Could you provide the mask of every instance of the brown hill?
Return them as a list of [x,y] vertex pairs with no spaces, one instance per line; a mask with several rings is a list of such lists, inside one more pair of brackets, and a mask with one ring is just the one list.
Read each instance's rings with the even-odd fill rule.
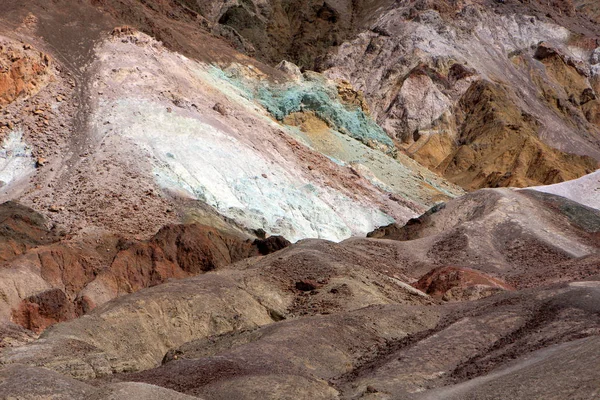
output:
[[2,300],[0,310],[4,323],[11,321],[25,328],[38,333],[57,322],[69,320],[88,312],[111,299],[168,281],[196,275],[250,257],[267,254],[290,245],[288,241],[280,237],[253,240],[221,232],[213,228],[197,224],[166,226],[148,241],[129,240],[112,235],[91,235],[81,241],[62,238],[46,228],[47,222],[42,216],[25,207],[11,202],[0,205],[0,240],[4,265],[0,268]]
[[[413,219],[403,226],[393,225],[377,230],[369,235],[376,238],[398,240],[397,251],[402,254],[403,264],[410,268],[410,275],[419,278],[435,267],[455,266],[472,268],[501,278],[517,287],[533,284],[537,286],[555,282],[558,275],[565,274],[564,280],[580,279],[579,268],[575,268],[572,275],[561,263],[576,263],[577,259],[596,254],[600,229],[600,212],[562,197],[528,190],[487,189],[477,191],[434,208],[417,219]],[[590,277],[598,273],[592,263],[587,269]]]

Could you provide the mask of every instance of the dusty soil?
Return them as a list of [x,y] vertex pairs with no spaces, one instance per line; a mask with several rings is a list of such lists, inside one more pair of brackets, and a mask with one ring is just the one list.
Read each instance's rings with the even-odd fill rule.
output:
[[[0,386],[2,393],[33,393],[26,380],[41,374],[35,367],[43,366],[59,373],[55,379],[68,381],[72,377],[85,380],[80,389],[104,390],[133,382],[148,383],[187,395],[218,399],[263,396],[313,398],[432,398],[460,393],[466,385],[497,397],[516,386],[502,385],[492,390],[477,386],[480,380],[498,379],[513,370],[530,371],[556,383],[565,376],[556,369],[555,349],[570,361],[583,341],[599,336],[598,303],[597,232],[600,225],[599,212],[557,196],[537,192],[500,189],[476,192],[437,208],[395,232],[402,240],[352,238],[340,244],[308,239],[264,257],[252,257],[230,265],[237,255],[257,254],[250,242],[235,241],[196,226],[169,226],[147,242],[118,241],[110,269],[100,273],[122,283],[124,292],[159,283],[171,261],[183,274],[205,265],[210,271],[195,277],[174,280],[119,297],[90,311],[86,316],[49,327],[37,341],[14,328],[6,327],[6,348],[0,355],[6,378]],[[36,310],[42,323],[45,310],[55,310],[54,318],[66,315],[57,289],[27,299],[28,311]],[[572,367],[586,383],[578,389],[584,394],[597,388],[596,370]],[[524,391],[534,397],[548,392],[546,384],[534,384]],[[76,388],[58,388],[48,383],[47,388],[76,399]],[[28,366],[18,378],[9,371],[20,363]],[[460,267],[429,268],[449,262]],[[598,357],[586,344],[587,357]],[[45,246],[30,250],[41,252]]]
[[562,263],[573,264],[577,258],[595,255],[598,244],[598,211],[562,197],[528,190],[518,191],[505,189],[478,191],[435,208],[402,226],[392,225],[371,233],[371,237],[400,241],[398,246],[407,253],[405,264],[410,265],[410,273],[417,279],[436,267],[468,267],[499,277],[518,288],[555,283],[558,276],[565,273],[563,281],[583,278],[580,271],[588,271],[588,277],[597,273],[584,263],[571,274]]

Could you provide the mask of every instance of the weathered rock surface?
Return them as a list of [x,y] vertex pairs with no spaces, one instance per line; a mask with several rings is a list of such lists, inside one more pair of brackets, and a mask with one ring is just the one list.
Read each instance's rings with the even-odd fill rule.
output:
[[149,241],[129,240],[110,235],[100,235],[86,243],[63,240],[54,232],[47,229],[47,221],[40,215],[27,208],[12,202],[0,204],[0,231],[2,235],[4,266],[0,269],[2,298],[0,314],[5,322],[9,320],[37,333],[58,322],[69,320],[81,315],[113,298],[174,279],[179,279],[195,275],[251,257],[269,254],[290,245],[288,241],[280,237],[253,240],[224,233],[213,228],[197,224],[165,226]]
[[503,186],[529,186],[535,184],[549,184],[582,176],[596,169],[600,154],[595,69],[591,66],[590,57],[597,34],[587,16],[571,3],[549,4],[542,2],[421,2],[403,1],[382,12],[369,29],[331,51],[324,65],[327,76],[346,79],[364,93],[375,118],[411,157],[467,189]]
[[[46,367],[77,378],[91,378],[152,368],[159,364],[168,350],[190,341],[216,335],[258,327],[288,318],[357,310],[371,305],[394,304],[424,305],[432,303],[428,296],[403,282],[402,272],[382,257],[380,263],[373,263],[371,257],[359,257],[351,250],[330,242],[313,240],[303,242],[263,258],[252,258],[229,267],[195,277],[166,283],[110,301],[78,319],[51,327],[30,347],[7,350],[0,357],[3,363],[23,363]],[[315,281],[315,288],[307,291],[297,282]]]
[[153,400],[186,400],[197,399],[198,397],[187,396],[180,393],[152,385],[137,383],[120,383],[99,388],[42,368],[31,367],[24,365],[13,365],[0,370],[0,392],[5,398],[32,399],[45,399],[49,398],[63,400],[89,399],[96,400],[106,399],[115,400],[123,400],[135,398]]
[[[158,368],[132,374],[123,373],[108,380],[113,381],[150,383],[204,398],[254,398],[261,395],[284,399],[292,391],[301,398],[331,398],[375,395],[385,398],[436,398],[437,393],[451,394],[503,376],[507,371],[537,369],[540,361],[547,380],[569,379],[559,373],[558,361],[550,356],[553,348],[579,348],[579,343],[593,343],[600,330],[600,322],[597,317],[598,283],[588,281],[520,294],[510,292],[476,302],[459,303],[450,308],[441,306],[380,305],[332,315],[307,317],[254,328],[246,326],[244,317],[238,318],[240,328],[198,338],[168,352]],[[95,374],[111,373],[102,367],[105,352],[93,350],[80,343],[75,346],[74,337],[82,338],[71,322],[54,328],[34,346],[27,346],[3,356],[3,362],[14,361],[44,365],[69,375],[87,376],[80,360],[94,356]],[[597,390],[597,370],[588,368],[578,370],[585,384],[577,388],[582,395]],[[505,384],[478,389],[492,398],[501,398],[502,394],[519,387]],[[8,376],[0,390],[12,387],[30,373]],[[544,384],[528,386],[528,393],[548,393],[548,388]],[[586,345],[587,357],[593,360],[597,357],[594,347]],[[18,367],[27,372],[32,367],[3,366],[5,372]],[[140,345],[147,332],[143,330],[135,341]],[[134,297],[150,292],[156,293],[154,288],[135,293]],[[136,328],[144,327],[140,318],[134,318]],[[96,337],[95,344],[106,346],[104,339]],[[114,303],[111,314],[125,306]],[[56,383],[71,379],[57,376]],[[56,341],[62,341],[62,347],[52,347]],[[195,304],[200,304],[195,297],[187,297]],[[92,338],[88,329],[86,342]],[[48,391],[56,384],[47,384]],[[50,349],[53,357],[45,356]],[[87,316],[79,320],[83,324]]]
[[[416,216],[435,203],[460,194],[464,191],[400,153],[395,161],[386,155],[396,153],[395,144],[371,118],[366,99],[345,80],[329,81],[321,75],[297,69],[290,75],[243,55],[207,31],[221,30],[245,43],[253,43],[252,27],[240,28],[248,14],[274,28],[254,44],[266,58],[297,51],[314,62],[331,44],[340,42],[357,26],[363,26],[385,2],[282,5],[278,3],[228,3],[218,7],[210,2],[148,2],[103,0],[77,3],[66,17],[61,4],[32,0],[26,4],[10,0],[0,7],[3,23],[14,28],[14,36],[36,39],[34,44],[52,54],[55,80],[36,95],[9,106],[10,126],[0,127],[1,132],[27,150],[19,154],[7,147],[8,161],[29,161],[28,169],[10,170],[11,179],[0,189],[0,199],[15,199],[48,216],[74,235],[91,227],[148,238],[164,225],[193,221],[240,231],[263,231],[295,241],[309,236],[339,241],[353,235],[363,235],[377,227]],[[305,133],[284,122],[289,113],[314,112],[329,129]],[[272,40],[282,41],[284,35],[269,36],[280,30],[289,32],[290,49],[271,47]],[[327,36],[334,25],[341,29],[336,40]],[[326,24],[317,30],[306,28],[311,22]],[[239,154],[225,162],[224,152]],[[287,26],[277,25],[289,17]],[[269,55],[264,45],[276,52]]]
[[57,233],[50,230],[48,221],[41,215],[28,208],[11,201],[0,204],[0,260],[4,262],[10,261],[30,249],[39,246],[52,243],[58,239]]
[[[338,398],[339,392],[326,383],[331,379],[352,371],[366,359],[392,341],[401,340],[409,335],[435,326],[439,318],[438,310],[409,306],[388,305],[367,307],[360,310],[332,315],[310,317],[273,324],[255,330],[225,335],[188,343],[168,354],[170,361],[159,368],[131,375],[121,375],[120,379],[147,382],[170,388],[189,394],[216,399],[289,398],[293,390],[296,398],[309,398],[328,399]],[[263,381],[279,383],[273,386],[257,385]],[[285,352],[276,351],[280,347],[287,348]]]
[[442,267],[434,269],[419,279],[414,285],[418,289],[428,294],[433,297],[448,301],[454,301],[475,300],[489,296],[505,290],[514,290],[511,286],[500,280],[492,277],[480,272],[466,268],[448,267]]
[[0,200],[20,200],[0,205],[0,398],[121,399],[256,399],[591,398],[599,393],[598,356],[600,285],[600,215],[593,192],[595,175],[533,190],[485,189],[459,198],[467,188],[553,184],[593,172],[600,157],[600,58],[596,3],[584,0],[332,1],[85,0],[81,1],[5,0],[0,3],[0,35],[4,35],[0,59]]
[[584,13],[590,17],[590,19],[595,20],[596,22],[600,21],[600,8],[597,3],[591,0],[575,0],[574,3],[579,10]]
[[541,398],[558,400],[566,397],[585,398],[598,390],[598,376],[586,366],[599,362],[596,347],[600,339],[595,336],[558,345],[550,346],[514,361],[488,376],[477,378],[458,385],[424,394],[418,399],[476,399],[483,396],[490,399],[500,399],[507,398],[522,399]]
[[[230,265],[214,263],[215,269],[195,277],[175,280],[113,299],[79,318],[49,327],[37,341],[4,349],[0,354],[4,379],[0,385],[0,394],[38,392],[26,380],[36,375],[57,377],[43,389],[72,399],[80,396],[78,391],[92,390],[91,394],[124,393],[164,396],[189,395],[204,398],[287,398],[291,392],[298,398],[431,398],[455,395],[473,387],[494,398],[503,398],[507,385],[479,386],[481,382],[494,382],[512,371],[532,371],[554,380],[562,380],[552,349],[574,349],[564,353],[569,360],[585,348],[591,361],[596,357],[590,346],[579,347],[600,334],[597,305],[600,287],[593,276],[600,276],[597,249],[598,212],[559,196],[531,191],[486,189],[452,201],[393,231],[404,240],[353,238],[338,244],[320,240],[304,240],[268,256],[248,258]],[[183,271],[204,261],[184,251],[200,241],[185,241],[185,227],[168,227],[149,242],[131,245],[123,251],[123,264],[136,265],[125,259],[150,248],[176,259]],[[590,393],[597,389],[595,369],[576,369],[584,382],[579,393]],[[530,385],[527,394],[549,393],[545,385]],[[73,377],[90,381],[66,387]],[[529,287],[529,291],[515,291],[502,277],[518,288]],[[435,297],[452,303],[435,304]],[[153,384],[176,392],[163,392]],[[18,367],[24,374],[13,374]]]
[[0,37],[0,106],[6,105],[14,101],[18,98],[34,95],[41,90],[52,76],[51,61],[48,55],[33,49],[31,45],[13,42],[5,38]]
[[[134,204],[135,198],[128,196],[115,197],[125,210],[146,208],[157,214],[172,198],[197,200],[243,228],[284,236],[292,241],[310,237],[339,241],[353,235],[364,235],[374,227],[389,223],[392,219],[405,220],[427,208],[436,201],[462,193],[460,189],[415,163],[406,156],[393,160],[387,155],[395,152],[395,144],[357,103],[359,98],[318,74],[307,72],[297,79],[278,81],[254,67],[235,64],[222,68],[182,58],[146,35],[135,32],[121,34],[97,47],[95,86],[102,88],[103,95],[96,97],[92,137],[103,138],[102,151],[90,156],[81,166],[88,176],[96,174],[98,164],[114,169],[113,162],[106,153],[120,161],[115,173],[130,178],[128,157],[139,158],[138,172],[149,186],[157,186],[141,205]],[[119,193],[121,182],[102,177],[102,188],[93,180],[80,185],[82,196],[77,205],[78,213],[89,214],[91,208],[101,216],[100,222],[113,229],[121,225],[121,219],[106,210],[96,196],[97,191]],[[320,131],[320,142],[287,124],[295,113],[312,113],[325,129]],[[213,109],[217,102],[229,110],[224,114]],[[64,192],[59,203],[72,201]],[[233,159],[226,154],[237,154]],[[246,134],[251,127],[253,135]]]
[[525,187],[539,183],[550,184],[577,178],[595,170],[598,162],[590,157],[582,157],[557,151],[543,142],[536,134],[540,124],[524,115],[509,99],[505,89],[484,81],[472,84],[459,102],[460,111],[464,117],[457,140],[462,144],[453,151],[436,167],[444,176],[466,188],[473,189],[481,187],[497,187],[502,186]]
[[201,0],[197,1],[185,1],[186,5],[206,18],[212,32],[221,35],[239,50],[254,56],[263,61],[275,64],[284,59],[289,59],[303,68],[314,69],[316,64],[332,46],[337,46],[364,26],[384,7],[392,2],[388,0],[368,1],[349,1],[345,0],[331,1],[264,1],[228,2],[224,4],[216,4],[210,1]]
[[[592,352],[586,356],[589,361],[598,359],[598,350],[591,350],[591,344],[596,342],[599,328],[593,300],[599,295],[597,282],[587,282],[577,286],[567,286],[524,294],[507,293],[472,303],[464,303],[435,328],[391,348],[384,357],[376,358],[339,380],[337,386],[347,397],[362,395],[367,398],[447,398],[456,393],[457,398],[498,398],[522,391],[527,394],[518,394],[516,398],[543,398],[545,394],[554,399],[564,398],[566,392],[580,390],[581,396],[586,397],[598,389],[598,371],[582,366],[570,366],[566,377],[560,371],[565,365],[560,357],[549,357],[554,348],[573,349],[573,353],[566,352],[564,361],[576,363],[576,354],[585,349]],[[495,377],[494,370],[501,375],[512,370],[517,375],[519,370],[527,374],[527,384],[516,383],[490,386],[485,384],[489,376],[491,382]],[[582,386],[570,383],[570,373],[581,372]],[[533,378],[537,372],[544,374],[544,380],[552,381],[549,386]],[[468,388],[477,388],[479,395],[471,395]],[[541,358],[536,351],[544,347]],[[454,392],[454,388],[463,388],[464,391]],[[582,336],[589,338],[580,341]],[[444,387],[438,391],[432,389]]]
[[[580,279],[575,268],[574,275],[569,275],[568,269],[560,265],[564,262],[593,255],[597,252],[600,217],[598,211],[562,197],[528,190],[486,189],[477,191],[437,207],[402,226],[394,225],[377,230],[370,236],[386,239],[399,240],[398,249],[404,259],[402,263],[410,268],[412,276],[418,279],[436,267],[467,267],[498,277],[517,287],[532,281],[529,277],[536,276],[536,285],[542,285],[547,281],[542,274],[536,274],[541,269],[547,271],[548,283],[555,282],[556,274],[566,274],[565,279]],[[591,269],[588,277],[596,274]]]

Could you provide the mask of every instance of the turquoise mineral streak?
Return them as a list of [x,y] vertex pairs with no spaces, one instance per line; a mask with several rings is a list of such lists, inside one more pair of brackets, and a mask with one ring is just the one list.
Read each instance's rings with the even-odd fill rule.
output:
[[245,77],[235,71],[223,71],[215,66],[211,72],[215,76],[228,82],[239,90],[245,98],[256,101],[270,113],[277,121],[283,121],[285,117],[295,112],[305,112],[312,111],[332,128],[362,142],[370,147],[377,148],[387,153],[393,153],[395,149],[394,143],[380,126],[357,106],[343,104],[338,97],[336,87],[325,79],[315,74],[305,74],[305,78],[299,82],[290,82],[281,84],[270,82],[266,80],[253,80]]

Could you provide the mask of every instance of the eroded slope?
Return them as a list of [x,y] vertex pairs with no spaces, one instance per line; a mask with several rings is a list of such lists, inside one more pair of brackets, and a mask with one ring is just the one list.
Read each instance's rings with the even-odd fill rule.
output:
[[[466,188],[549,184],[582,176],[596,169],[599,156],[599,129],[597,123],[597,57],[593,57],[597,30],[585,15],[564,4],[549,5],[533,2],[522,4],[515,2],[423,2],[403,1],[386,11],[366,30],[331,52],[324,67],[328,76],[347,79],[358,89],[364,91],[376,119],[391,137],[397,138],[407,153],[420,162]],[[571,14],[561,10],[564,5]]]

